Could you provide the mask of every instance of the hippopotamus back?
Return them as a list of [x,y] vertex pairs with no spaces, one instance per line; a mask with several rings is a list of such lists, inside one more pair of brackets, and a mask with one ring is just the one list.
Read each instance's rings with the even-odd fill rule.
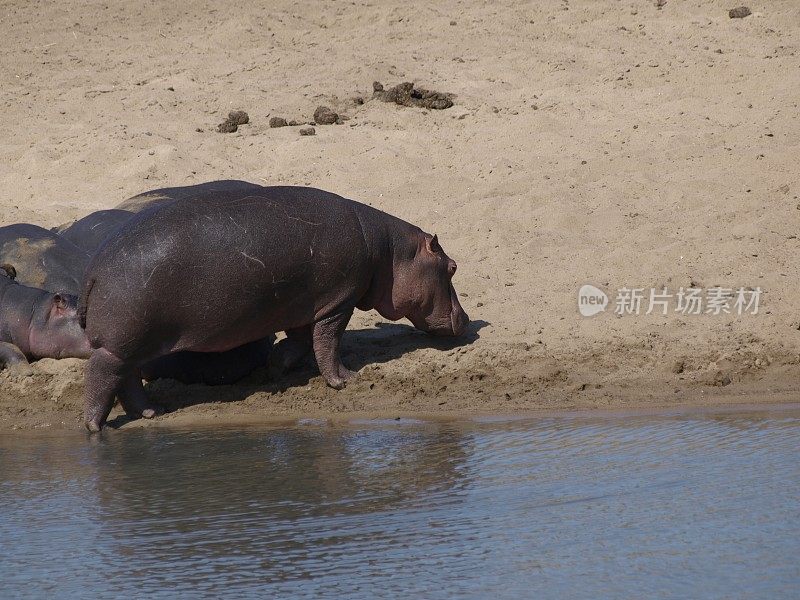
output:
[[221,180],[193,185],[164,188],[145,192],[128,199],[119,204],[116,209],[136,214],[152,207],[164,205],[176,200],[199,200],[211,198],[223,198],[227,196],[240,197],[243,193],[258,192],[264,189],[262,186],[241,180]]
[[61,228],[57,231],[61,238],[73,244],[89,255],[93,254],[96,249],[119,228],[130,220],[136,213],[125,210],[115,209],[111,209],[93,212],[67,226]]
[[221,194],[242,193],[259,190],[261,186],[238,180],[224,180],[187,186],[164,188],[145,192],[132,197],[122,202],[115,208],[93,212],[73,222],[59,226],[54,231],[89,255],[93,254],[100,245],[133,217],[142,211],[165,206],[176,200],[199,200]]

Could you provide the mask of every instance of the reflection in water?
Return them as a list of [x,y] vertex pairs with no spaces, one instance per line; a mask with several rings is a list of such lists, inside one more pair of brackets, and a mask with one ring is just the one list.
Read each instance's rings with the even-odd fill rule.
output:
[[0,440],[0,587],[3,597],[145,594],[166,597],[198,591],[211,595],[284,595],[292,597],[541,597],[671,597],[792,596],[799,585],[800,410],[784,410],[651,416],[573,416],[491,422],[419,423],[184,432],[157,430],[106,431],[102,436],[6,436]]

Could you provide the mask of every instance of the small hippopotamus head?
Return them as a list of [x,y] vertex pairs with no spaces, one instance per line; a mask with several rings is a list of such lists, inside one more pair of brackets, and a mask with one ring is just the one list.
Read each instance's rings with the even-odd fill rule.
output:
[[80,358],[88,358],[91,350],[89,342],[84,331],[80,326],[77,311],[77,300],[74,296],[59,294],[48,294],[42,301],[32,317],[30,327],[30,349],[32,354],[38,357],[61,358],[73,357]]
[[[469,319],[459,302],[452,280],[457,268],[456,262],[447,255],[439,244],[437,236],[420,232],[413,251],[407,256],[395,256],[393,269],[392,304],[395,311],[394,317],[406,317],[418,328],[434,335],[451,336],[462,335],[469,323]],[[391,319],[393,315],[387,315],[378,307],[378,311]]]

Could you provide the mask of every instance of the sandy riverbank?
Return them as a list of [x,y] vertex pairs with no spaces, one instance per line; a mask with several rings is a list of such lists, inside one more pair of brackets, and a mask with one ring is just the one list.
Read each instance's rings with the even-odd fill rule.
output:
[[[274,383],[260,371],[238,386],[211,389],[157,382],[150,391],[175,411],[164,420],[364,413],[390,415],[797,400],[800,396],[800,122],[797,118],[800,63],[800,6],[790,0],[751,5],[753,16],[730,20],[725,2],[693,3],[671,0],[660,10],[651,2],[571,1],[534,3],[297,3],[188,2],[154,6],[118,2],[54,4],[6,3],[0,10],[0,32],[4,40],[0,77],[5,137],[0,149],[0,224],[31,222],[53,227],[146,190],[230,177],[259,183],[313,185],[372,204],[435,232],[460,266],[455,282],[474,324],[465,346],[442,345],[402,325],[387,325],[374,313],[356,315],[345,339],[345,361],[362,375],[342,393],[325,388],[312,367]],[[42,361],[26,372],[0,372],[0,428],[80,425],[83,363]],[[758,314],[689,314],[613,315],[615,290],[626,287],[678,290],[682,287],[761,288]],[[403,81],[454,94],[456,105],[445,110],[424,110],[371,100],[373,80],[389,85]],[[269,128],[271,116],[308,121],[322,104],[349,118],[341,124],[317,126],[315,136],[300,136],[297,127]],[[590,282],[612,295],[608,311],[588,320],[577,313],[577,290]],[[248,111],[250,123],[227,135],[215,130],[233,108]]]

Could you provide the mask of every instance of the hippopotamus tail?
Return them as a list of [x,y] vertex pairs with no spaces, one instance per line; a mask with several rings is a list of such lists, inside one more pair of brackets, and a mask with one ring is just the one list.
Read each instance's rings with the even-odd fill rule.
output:
[[89,277],[85,282],[79,301],[78,308],[78,315],[80,327],[85,330],[86,328],[86,316],[88,308],[88,302],[90,294],[96,281],[94,277]]

